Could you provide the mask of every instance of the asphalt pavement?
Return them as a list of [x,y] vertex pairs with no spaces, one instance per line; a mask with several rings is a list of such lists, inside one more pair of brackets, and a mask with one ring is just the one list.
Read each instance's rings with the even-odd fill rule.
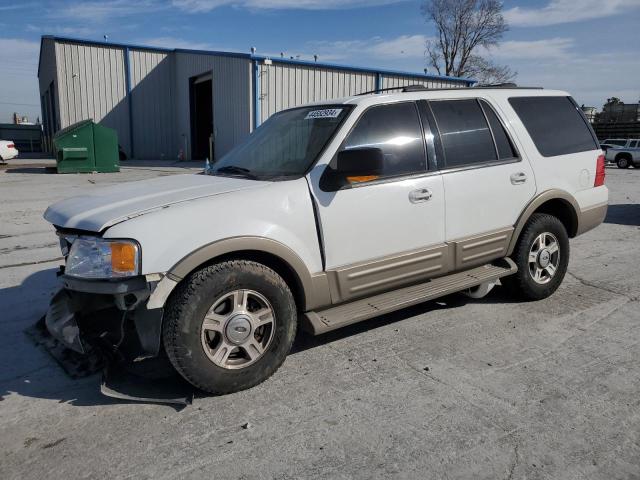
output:
[[0,169],[0,473],[3,479],[82,478],[236,479],[513,478],[640,479],[640,170],[606,169],[611,203],[604,225],[572,241],[569,273],[558,292],[543,302],[515,303],[498,287],[481,301],[454,295],[318,337],[301,335],[282,368],[266,382],[250,390],[222,397],[197,396],[188,408],[117,401],[99,394],[99,375],[72,381],[46,353],[32,344],[23,332],[43,314],[56,287],[55,271],[61,262],[57,238],[41,214],[51,202],[108,184],[195,171],[180,164],[130,163],[118,174],[57,175],[46,172],[46,162],[14,162]]

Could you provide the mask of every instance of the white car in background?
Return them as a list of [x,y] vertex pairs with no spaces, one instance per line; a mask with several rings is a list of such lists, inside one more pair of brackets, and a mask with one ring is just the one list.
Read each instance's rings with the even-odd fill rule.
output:
[[605,153],[607,162],[614,163],[619,167],[617,168],[625,169],[631,167],[640,168],[640,139],[630,139],[626,144],[626,146],[622,147],[616,146],[608,148]]
[[5,161],[16,157],[19,153],[14,144],[13,141],[5,140],[0,140],[0,161]]

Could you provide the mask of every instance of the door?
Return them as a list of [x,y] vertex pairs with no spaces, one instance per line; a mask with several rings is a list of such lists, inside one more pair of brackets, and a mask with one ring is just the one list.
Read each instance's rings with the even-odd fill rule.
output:
[[455,267],[459,269],[486,262],[504,256],[515,224],[521,212],[533,197],[536,190],[534,175],[528,160],[519,155],[514,143],[492,106],[486,100],[474,99],[429,101],[430,113],[435,119],[439,133],[436,137],[436,149],[439,153],[438,166],[441,170],[446,199],[445,216],[445,240],[456,245]]
[[212,75],[209,74],[192,80],[191,89],[191,117],[192,139],[192,160],[204,160],[206,157],[213,161],[210,142],[212,138],[213,130],[213,116]]
[[[379,178],[352,183],[335,191],[323,191],[320,173],[309,178],[316,204],[323,241],[326,269],[330,276],[333,301],[342,301],[397,287],[435,275],[447,269],[447,251],[444,245],[444,195],[442,179],[438,172],[428,170],[425,149],[425,136],[414,101],[370,107],[362,114],[338,150],[370,147],[382,149],[384,157],[383,169]],[[336,155],[327,167],[335,166]]]

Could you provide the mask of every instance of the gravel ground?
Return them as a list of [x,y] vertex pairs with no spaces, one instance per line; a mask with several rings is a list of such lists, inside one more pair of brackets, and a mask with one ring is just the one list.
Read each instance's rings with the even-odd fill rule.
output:
[[14,162],[0,169],[0,470],[4,479],[79,478],[214,478],[218,479],[361,478],[640,478],[640,170],[607,169],[611,206],[604,225],[572,241],[569,273],[559,291],[549,299],[533,303],[515,303],[497,287],[487,298],[475,302],[458,294],[316,338],[302,335],[282,368],[267,382],[246,392],[220,397],[197,397],[192,405],[178,411],[169,406],[121,402],[101,396],[98,376],[71,381],[47,354],[32,345],[22,332],[42,315],[56,286],[55,272],[60,261],[57,239],[41,214],[51,202],[107,184],[186,172],[185,167],[130,164],[120,174],[58,175],[46,174],[41,162],[19,165]]

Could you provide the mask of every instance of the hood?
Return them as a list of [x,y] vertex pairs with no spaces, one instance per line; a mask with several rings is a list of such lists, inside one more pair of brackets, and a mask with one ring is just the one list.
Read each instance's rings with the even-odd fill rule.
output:
[[245,189],[257,188],[269,183],[238,178],[188,174],[186,175],[172,175],[146,180],[129,182],[98,189],[91,193],[66,199],[49,206],[44,215],[46,220],[58,227],[99,232],[113,225],[137,216],[178,203]]

